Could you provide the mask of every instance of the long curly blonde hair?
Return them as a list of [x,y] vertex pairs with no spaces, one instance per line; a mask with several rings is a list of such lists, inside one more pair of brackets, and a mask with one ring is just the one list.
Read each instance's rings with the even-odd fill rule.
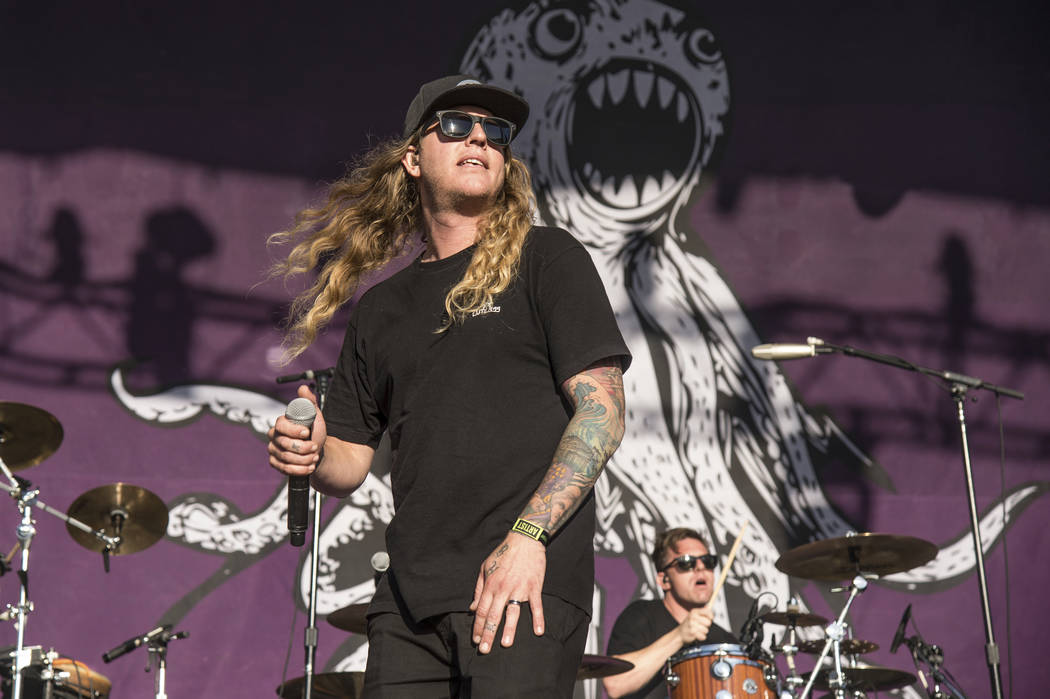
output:
[[[339,308],[353,296],[365,275],[379,270],[411,246],[424,225],[417,183],[406,173],[401,161],[411,147],[419,148],[419,131],[407,138],[382,142],[360,157],[349,173],[329,186],[325,204],[299,211],[291,228],[269,236],[268,245],[294,244],[286,258],[275,263],[270,270],[271,276],[287,279],[319,269],[313,284],[293,300],[285,324],[283,364],[291,362],[309,347]],[[511,154],[509,145],[505,150],[504,183],[485,219],[479,224],[476,248],[463,279],[450,290],[445,300],[447,324],[434,330],[442,332],[491,302],[510,285],[516,275],[522,247],[533,221],[536,203],[527,166]]]

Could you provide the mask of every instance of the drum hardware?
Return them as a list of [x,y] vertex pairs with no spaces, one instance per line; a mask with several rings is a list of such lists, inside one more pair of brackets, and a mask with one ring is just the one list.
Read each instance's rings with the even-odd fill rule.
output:
[[[39,645],[23,649],[28,652],[29,666],[24,670],[23,691],[32,699],[106,699],[109,695],[111,684],[108,678],[91,670],[83,663],[63,657],[52,648],[45,653]],[[0,658],[0,672],[3,676],[4,690],[3,696],[8,698],[7,689],[12,685],[8,678],[8,673],[11,667],[10,660],[14,655],[13,651]]]
[[19,471],[38,464],[52,454],[58,448],[63,438],[63,429],[55,417],[43,410],[26,404],[7,402],[0,402],[0,458],[11,471]]
[[760,617],[764,622],[787,626],[787,633],[781,637],[782,644],[778,646],[774,636],[771,640],[771,651],[784,653],[789,672],[788,676],[783,679],[783,683],[787,685],[787,694],[793,697],[796,690],[806,682],[801,675],[795,665],[794,657],[799,651],[799,642],[797,638],[797,627],[802,626],[826,625],[828,620],[818,615],[801,613],[801,606],[797,597],[791,597],[788,603],[786,612],[768,612]]
[[[853,602],[868,587],[868,581],[866,577],[858,574],[853,578],[849,587],[849,595],[837,619],[828,626],[825,631],[827,638],[808,681],[803,690],[799,699],[806,699],[812,689],[817,678],[821,671],[821,667],[830,650],[834,649],[833,664],[833,672],[829,675],[828,686],[836,696],[841,699],[845,696],[844,691],[847,687],[843,672],[841,657],[841,642],[845,635],[845,618]],[[780,559],[776,564],[779,568]]]
[[122,656],[143,645],[147,645],[148,657],[145,671],[149,672],[151,668],[156,667],[155,680],[155,699],[167,699],[166,689],[167,651],[168,644],[172,641],[188,637],[190,633],[185,631],[171,632],[172,624],[163,624],[143,634],[131,638],[103,654],[102,658],[104,662],[108,663]]
[[622,673],[633,669],[634,664],[620,658],[590,654],[585,654],[582,658],[580,667],[577,672],[576,681],[597,679]]
[[[313,694],[320,699],[359,699],[363,697],[364,677],[364,672],[335,672],[315,675],[313,679]],[[300,699],[303,695],[305,683],[305,677],[299,677],[277,687],[276,694],[284,699]]]
[[971,390],[987,390],[999,397],[1003,396],[1023,400],[1025,395],[1019,391],[989,383],[979,378],[945,370],[937,370],[917,365],[900,357],[869,352],[848,346],[830,344],[817,337],[808,337],[806,346],[777,345],[756,347],[751,350],[755,357],[762,359],[789,359],[837,352],[937,378],[943,382],[954,403],[959,428],[963,467],[979,591],[986,644],[986,658],[990,679],[993,699],[1002,699],[1003,695],[999,650],[995,640],[984,560],[984,548],[982,543],[965,417],[965,406],[967,395]]
[[666,662],[665,678],[669,688],[671,699],[691,699],[698,696],[707,699],[775,699],[779,697],[776,674],[770,660],[750,658],[743,646],[736,644],[716,644],[694,645],[682,649]]
[[[17,640],[12,671],[12,699],[22,699],[24,670],[30,666],[30,657],[25,651],[25,629],[28,614],[34,610],[33,604],[28,598],[29,555],[33,539],[36,533],[35,522],[32,516],[32,509],[36,507],[65,521],[68,527],[75,527],[95,538],[103,548],[117,547],[119,541],[100,530],[94,530],[79,520],[49,506],[38,498],[39,490],[26,480],[14,476],[2,458],[0,458],[0,471],[8,483],[0,482],[0,489],[9,493],[16,502],[22,518],[15,531],[21,550],[21,559],[18,571],[19,584],[19,602],[16,606],[8,605],[10,615],[16,617]],[[8,426],[9,434],[19,434]]]
[[[940,646],[926,643],[917,632],[914,636],[905,637],[906,628],[911,616],[911,605],[909,604],[905,611],[890,648],[890,653],[895,653],[902,643],[909,647],[918,677],[929,699],[966,699],[955,680],[944,666],[944,655]],[[925,664],[933,683],[931,687],[919,663]]]
[[327,621],[336,628],[354,633],[363,634],[367,633],[367,618],[366,618],[369,602],[352,604],[334,611],[327,616]]
[[792,549],[781,556],[775,563],[777,569],[789,575],[812,580],[835,582],[849,579],[857,575],[882,576],[909,570],[930,561],[937,555],[938,547],[932,543],[915,537],[883,534],[849,532],[846,536],[813,542]]
[[[905,687],[917,681],[915,675],[904,671],[880,667],[854,667],[848,669],[844,677],[840,679],[834,677],[831,669],[823,669],[817,676],[815,687],[819,689],[830,689],[835,697],[845,697],[851,694],[888,691]],[[839,689],[834,689],[836,684],[840,685]]]
[[[879,646],[876,642],[852,638],[844,638],[840,643],[840,649],[843,654],[853,656],[867,654],[878,650]],[[798,646],[799,651],[809,654],[818,654],[822,647],[821,641],[817,640],[801,641]]]

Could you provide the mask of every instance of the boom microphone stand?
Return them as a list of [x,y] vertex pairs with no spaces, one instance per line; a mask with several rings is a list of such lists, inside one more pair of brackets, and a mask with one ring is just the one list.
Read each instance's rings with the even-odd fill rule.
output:
[[[305,659],[304,672],[303,699],[312,699],[314,667],[318,640],[318,630],[316,624],[316,614],[318,590],[319,558],[319,537],[321,513],[322,494],[311,488],[313,499],[313,528],[311,540],[310,558],[311,562],[310,575],[307,626],[304,632]],[[313,380],[319,407],[323,411],[331,378],[334,373],[334,367],[320,370],[309,370],[297,375],[279,377],[276,383],[285,383],[304,380]]]
[[762,359],[785,359],[809,357],[836,352],[939,378],[948,383],[952,397],[957,406],[957,416],[960,430],[963,461],[970,516],[970,523],[975,552],[979,589],[985,626],[986,647],[986,659],[989,669],[993,699],[1002,699],[1002,684],[999,661],[999,649],[995,642],[989,600],[983,553],[966,428],[964,405],[967,392],[972,389],[984,389],[1000,395],[1022,400],[1024,396],[1021,392],[985,382],[981,379],[952,372],[935,370],[916,365],[896,356],[873,353],[847,346],[829,344],[818,338],[808,337],[806,345],[760,345],[752,349],[753,356]]

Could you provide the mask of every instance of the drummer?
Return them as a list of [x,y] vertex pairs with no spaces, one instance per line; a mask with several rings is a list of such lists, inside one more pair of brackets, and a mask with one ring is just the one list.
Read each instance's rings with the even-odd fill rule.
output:
[[603,678],[603,686],[610,697],[634,699],[666,699],[668,692],[662,671],[667,660],[684,646],[696,643],[739,643],[731,633],[713,623],[713,612],[707,605],[712,595],[717,557],[709,552],[699,533],[689,528],[675,528],[658,535],[652,554],[657,573],[657,580],[663,592],[663,600],[635,600],[621,613],[614,624],[607,647],[607,654],[634,663],[631,671]]

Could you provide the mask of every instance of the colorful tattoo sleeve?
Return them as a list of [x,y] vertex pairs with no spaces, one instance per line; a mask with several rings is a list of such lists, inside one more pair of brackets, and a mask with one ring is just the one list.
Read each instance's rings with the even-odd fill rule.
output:
[[624,431],[624,394],[621,369],[617,361],[612,358],[595,364],[567,380],[562,387],[575,411],[558,445],[548,472],[520,517],[553,534],[573,513],[593,486],[606,462],[618,446]]

